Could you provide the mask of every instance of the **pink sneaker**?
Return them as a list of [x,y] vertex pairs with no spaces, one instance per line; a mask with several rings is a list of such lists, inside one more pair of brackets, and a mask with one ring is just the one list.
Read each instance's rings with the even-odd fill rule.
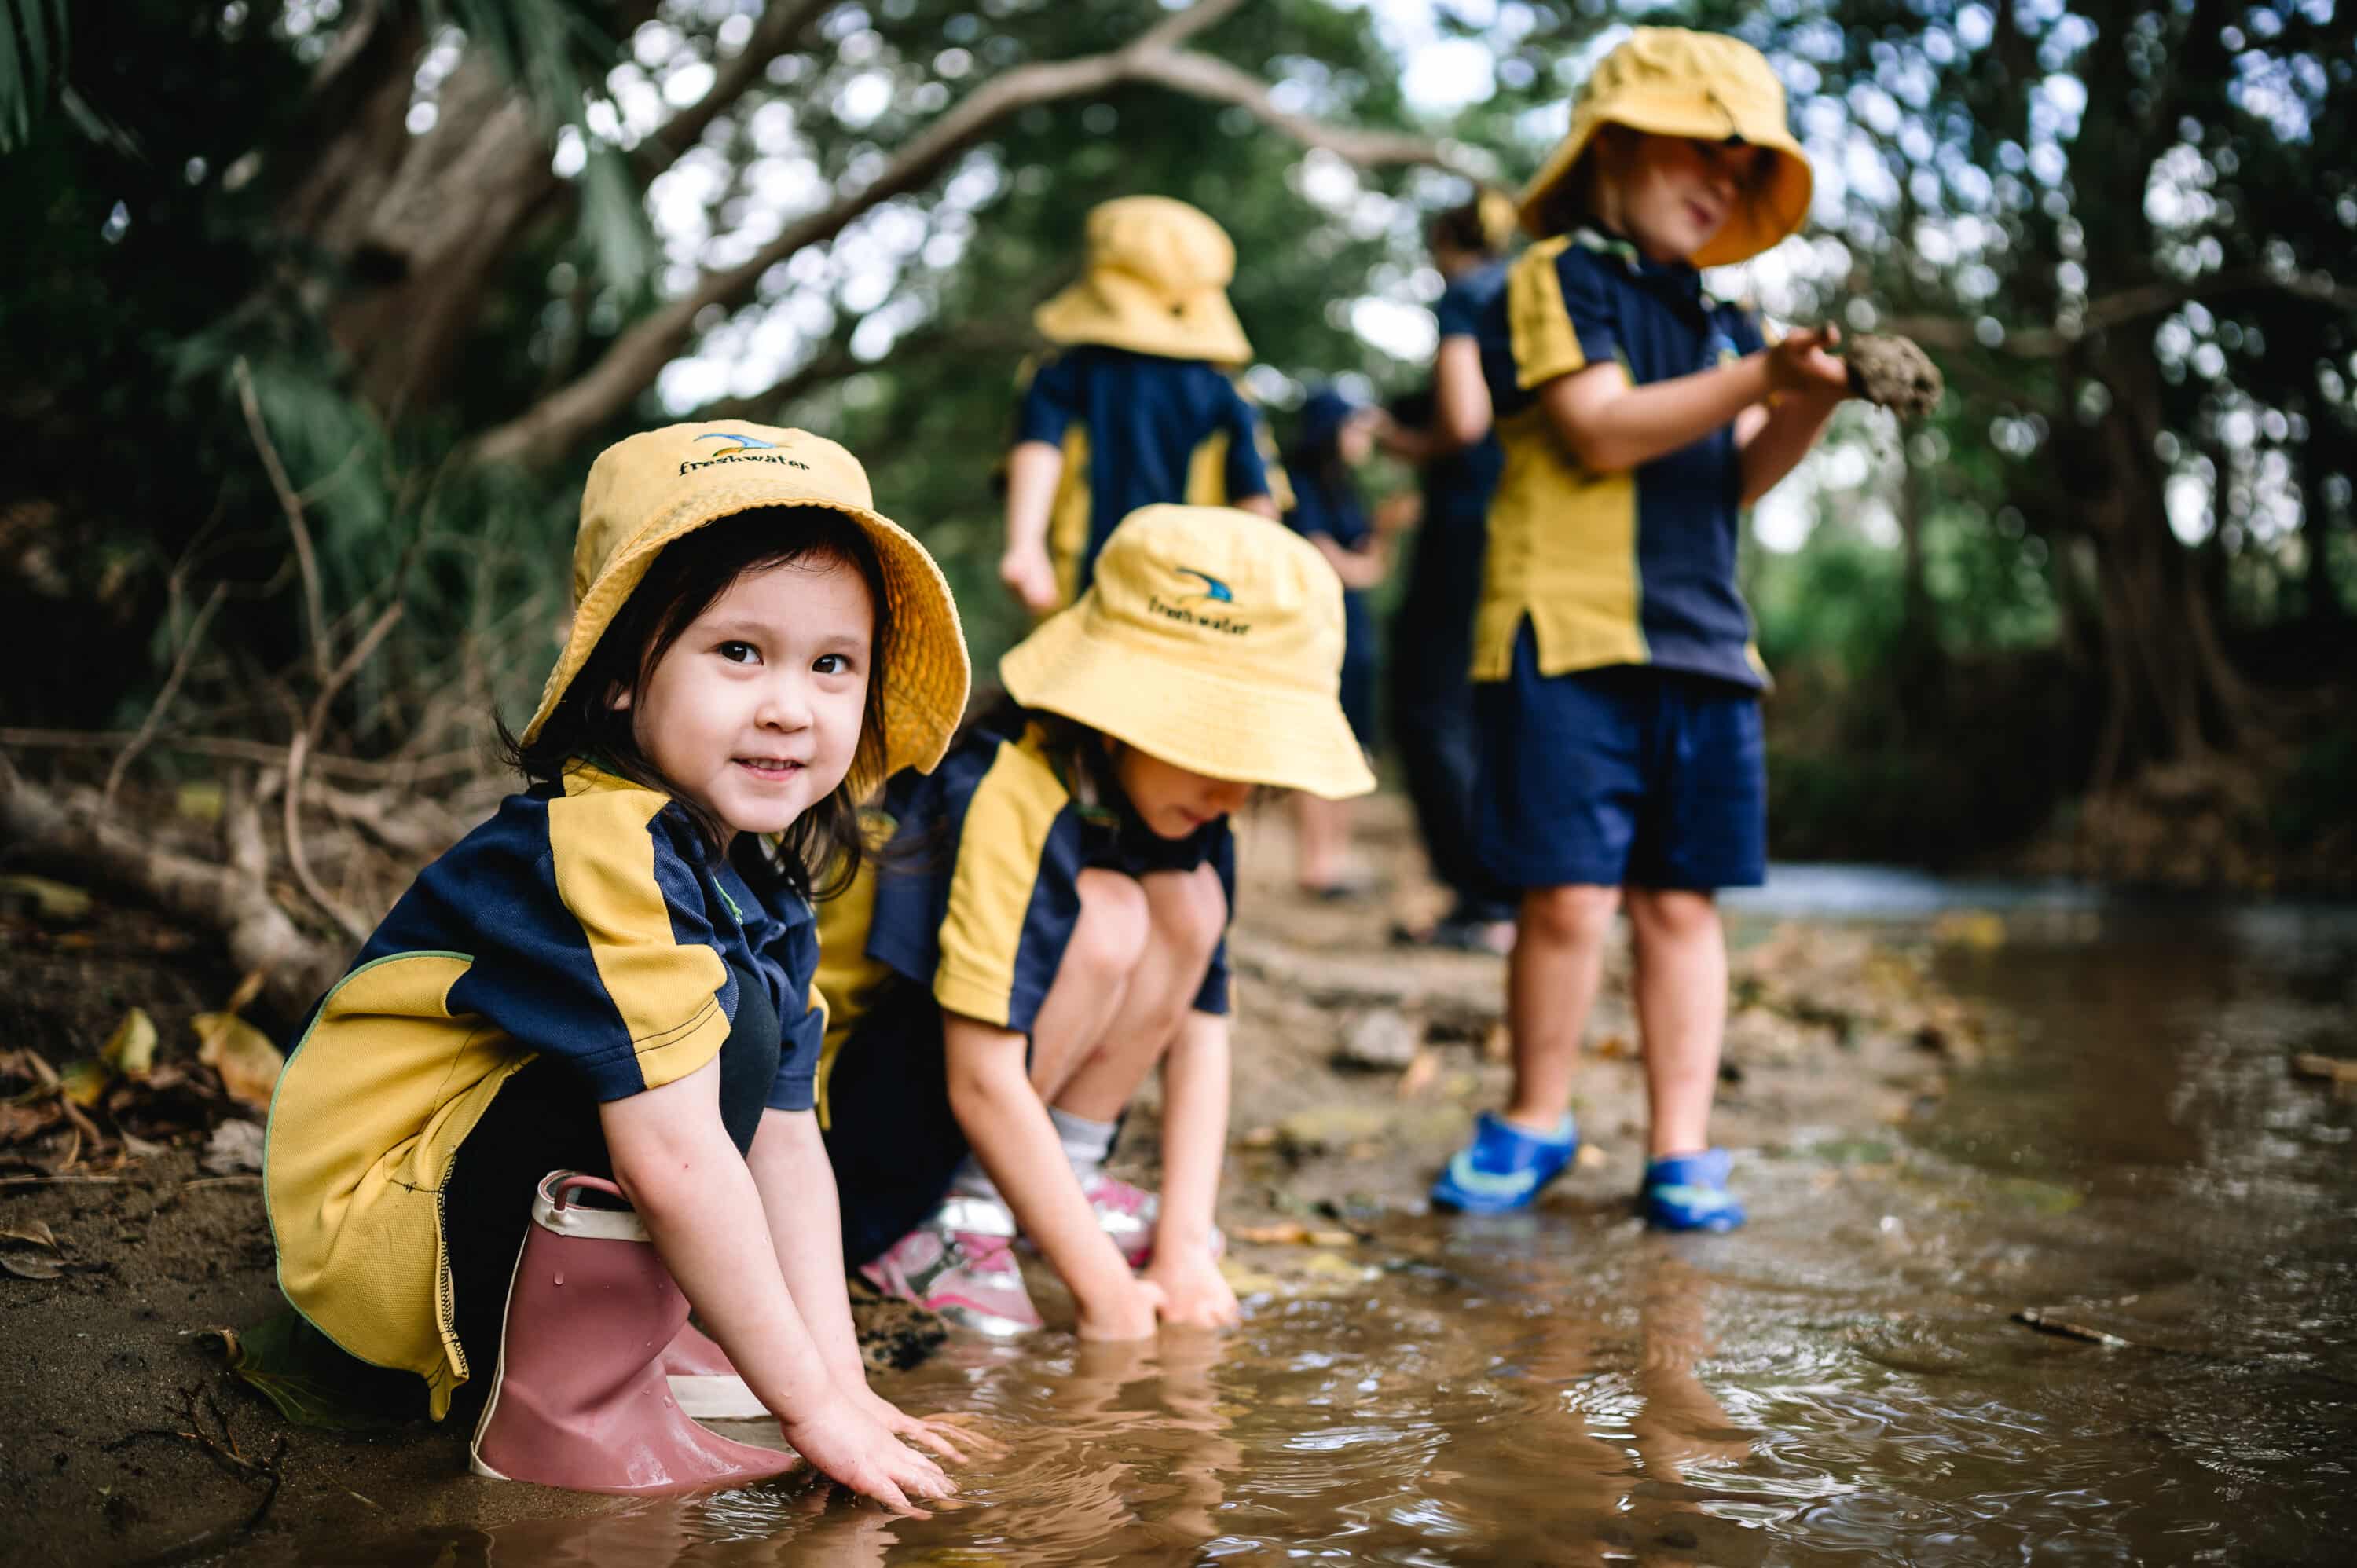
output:
[[[1144,1269],[1152,1260],[1158,1211],[1158,1196],[1100,1170],[1082,1187],[1105,1234],[1114,1241],[1132,1269]],[[1211,1236],[1211,1253],[1216,1258],[1224,1251],[1224,1235],[1214,1227]]]
[[993,1337],[1011,1337],[1041,1327],[1043,1323],[1029,1297],[1011,1246],[1017,1230],[1011,1213],[997,1200],[960,1194],[950,1197],[938,1210],[876,1260],[860,1266],[859,1273],[886,1294],[914,1303],[962,1326]]

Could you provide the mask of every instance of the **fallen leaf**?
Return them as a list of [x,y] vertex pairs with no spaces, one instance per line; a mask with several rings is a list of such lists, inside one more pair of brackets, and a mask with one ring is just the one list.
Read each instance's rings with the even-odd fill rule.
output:
[[211,1174],[227,1176],[260,1171],[264,1131],[257,1124],[244,1120],[229,1120],[220,1124],[210,1135],[199,1162],[202,1168]]
[[222,787],[216,783],[190,783],[180,785],[176,795],[176,809],[182,815],[199,822],[218,822],[223,813],[225,801]]
[[55,923],[72,923],[87,918],[94,901],[85,890],[47,878],[27,875],[0,875],[0,893],[13,894],[30,900],[41,919]]
[[60,1277],[64,1271],[62,1264],[56,1260],[40,1256],[0,1251],[0,1269],[17,1277],[35,1281],[52,1280]]
[[258,1107],[266,1107],[285,1058],[259,1028],[231,1014],[200,1014],[193,1020],[202,1038],[198,1059],[220,1072],[225,1089],[232,1097]]
[[1306,1225],[1297,1221],[1238,1228],[1229,1232],[1236,1241],[1250,1244],[1280,1245],[1309,1245],[1314,1232]]
[[2336,1058],[2316,1053],[2302,1053],[2294,1057],[2292,1066],[2295,1074],[2301,1077],[2340,1082],[2357,1082],[2357,1060]]
[[112,1070],[101,1060],[84,1059],[69,1064],[60,1075],[59,1091],[70,1103],[85,1108],[94,1105],[103,1094],[113,1078]]
[[1403,1073],[1396,1087],[1397,1096],[1402,1099],[1415,1098],[1426,1092],[1437,1079],[1440,1062],[1437,1053],[1427,1047],[1417,1050]]
[[1634,1055],[1631,1043],[1626,1036],[1618,1033],[1603,1036],[1593,1048],[1593,1055],[1600,1059],[1625,1059]]
[[152,1069],[158,1035],[154,1022],[142,1007],[129,1008],[100,1053],[100,1059],[113,1071],[130,1078],[143,1078]]
[[1579,1144],[1575,1156],[1576,1168],[1582,1170],[1590,1170],[1601,1168],[1609,1163],[1609,1155],[1599,1147],[1593,1143],[1584,1142]]
[[21,1224],[0,1228],[0,1241],[16,1242],[45,1247],[54,1251],[58,1249],[59,1243],[49,1227],[45,1221],[35,1219]]

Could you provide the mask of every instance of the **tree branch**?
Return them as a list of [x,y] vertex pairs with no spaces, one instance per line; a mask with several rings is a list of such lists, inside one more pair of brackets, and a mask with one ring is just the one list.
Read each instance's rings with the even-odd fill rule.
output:
[[658,127],[648,140],[664,155],[655,161],[667,164],[695,143],[714,119],[729,108],[760,78],[770,62],[793,47],[807,26],[830,8],[836,0],[796,0],[793,4],[770,7],[738,55],[718,67],[714,82],[703,96]]
[[[2096,333],[2164,314],[2188,303],[2259,290],[2280,291],[2340,310],[2357,311],[2357,285],[2344,285],[2323,272],[2285,274],[2263,266],[2251,266],[2183,281],[2159,281],[2126,289],[2090,302],[2077,330],[2050,328],[2009,331],[1996,350],[2015,358],[2029,360],[2056,358]],[[1951,317],[1894,317],[1884,319],[1878,329],[1910,338],[1928,348],[1964,351],[1979,346],[1971,320]]]
[[1154,81],[1199,96],[1245,104],[1257,89],[1258,115],[1293,135],[1314,132],[1340,155],[1373,163],[1415,162],[1458,166],[1440,147],[1414,138],[1344,131],[1275,110],[1265,86],[1231,65],[1178,52],[1175,46],[1230,15],[1243,0],[1200,0],[1197,5],[1163,19],[1117,51],[1022,66],[985,81],[910,138],[877,177],[862,189],[793,222],[740,266],[710,274],[620,335],[590,371],[477,440],[471,453],[478,462],[540,465],[554,461],[588,432],[625,409],[690,338],[695,318],[707,306],[734,304],[752,294],[764,272],[802,249],[830,240],[867,210],[924,184],[1000,122],[1032,105],[1098,92],[1125,81]]

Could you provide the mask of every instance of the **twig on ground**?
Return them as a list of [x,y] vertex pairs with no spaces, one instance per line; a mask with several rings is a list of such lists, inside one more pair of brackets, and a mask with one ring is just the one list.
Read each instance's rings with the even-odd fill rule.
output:
[[118,787],[130,764],[145,746],[175,697],[211,618],[226,598],[228,584],[219,582],[193,618],[162,688],[147,710],[137,731],[110,766],[102,796],[101,813],[111,814]]
[[289,863],[301,887],[355,942],[366,940],[368,927],[330,896],[311,871],[304,847],[300,816],[302,777],[305,761],[323,727],[334,698],[400,620],[404,607],[397,602],[386,608],[337,668],[327,677],[288,752],[284,796],[284,825]]

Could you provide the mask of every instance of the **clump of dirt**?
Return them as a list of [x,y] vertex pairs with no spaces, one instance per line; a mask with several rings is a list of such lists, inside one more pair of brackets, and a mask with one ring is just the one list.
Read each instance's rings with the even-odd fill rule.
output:
[[1846,338],[1844,349],[1851,392],[1909,420],[1921,420],[1935,411],[1943,394],[1944,381],[1938,368],[1921,348],[1909,338],[1895,336],[1860,335]]

